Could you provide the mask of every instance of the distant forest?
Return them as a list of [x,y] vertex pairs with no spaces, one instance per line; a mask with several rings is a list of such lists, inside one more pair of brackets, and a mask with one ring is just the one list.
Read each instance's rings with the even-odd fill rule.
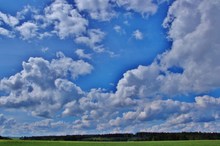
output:
[[40,136],[24,137],[19,138],[22,140],[44,140],[63,141],[154,141],[173,140],[219,140],[220,138],[220,133],[210,133],[192,132],[172,133],[159,133],[143,132],[139,132],[135,134],[128,133],[120,134],[121,133],[115,134],[105,134],[85,135],[76,135],[56,136]]
[[10,138],[6,137],[4,137],[0,136],[0,140],[10,140]]

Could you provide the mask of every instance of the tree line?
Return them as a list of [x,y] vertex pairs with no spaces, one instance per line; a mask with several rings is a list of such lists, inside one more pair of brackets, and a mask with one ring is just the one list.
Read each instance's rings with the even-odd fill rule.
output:
[[82,135],[76,135],[56,136],[40,136],[22,137],[19,139],[24,140],[44,140],[63,141],[153,141],[172,140],[220,140],[220,133],[210,133],[194,132],[190,132],[172,133],[168,133],[164,132],[160,133],[154,132],[139,132],[135,134],[130,133],[126,133],[106,134],[102,134]]
[[10,138],[6,137],[4,137],[0,136],[0,140],[10,140]]

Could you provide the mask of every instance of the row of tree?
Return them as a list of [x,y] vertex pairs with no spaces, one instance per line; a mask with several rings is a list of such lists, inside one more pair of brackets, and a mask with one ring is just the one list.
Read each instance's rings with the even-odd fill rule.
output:
[[219,140],[220,138],[220,133],[210,133],[192,132],[172,133],[160,133],[144,132],[140,132],[135,134],[129,133],[119,134],[121,133],[115,134],[104,134],[84,135],[76,135],[56,136],[41,136],[23,137],[19,139],[26,140],[45,140],[64,141],[150,141],[169,140]]
[[10,138],[6,137],[4,137],[0,136],[0,140],[10,140]]

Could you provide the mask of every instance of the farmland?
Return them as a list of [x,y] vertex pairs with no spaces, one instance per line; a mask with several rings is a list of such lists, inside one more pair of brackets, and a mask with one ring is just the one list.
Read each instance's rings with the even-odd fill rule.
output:
[[220,144],[220,140],[204,140],[186,141],[158,141],[140,142],[75,142],[57,141],[32,141],[14,140],[3,140],[1,141],[0,142],[0,146],[178,146],[219,146]]

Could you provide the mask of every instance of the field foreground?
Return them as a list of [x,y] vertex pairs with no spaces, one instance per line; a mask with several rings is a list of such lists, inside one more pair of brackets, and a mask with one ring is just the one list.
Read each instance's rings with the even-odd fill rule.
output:
[[220,140],[205,140],[187,141],[157,141],[139,142],[77,142],[51,141],[31,141],[13,140],[9,141],[5,140],[1,141],[0,142],[0,146],[220,146]]

